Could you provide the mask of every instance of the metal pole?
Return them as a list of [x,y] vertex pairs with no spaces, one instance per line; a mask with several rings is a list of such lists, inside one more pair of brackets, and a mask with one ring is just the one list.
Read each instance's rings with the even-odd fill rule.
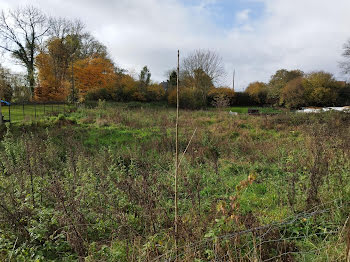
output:
[[35,102],[34,106],[35,108],[35,120],[37,117],[36,104]]
[[179,153],[178,155],[179,147],[179,143],[178,139],[179,135],[179,61],[180,53],[178,49],[178,56],[177,77],[177,99],[176,120],[176,149],[175,178],[175,189],[174,187],[175,194],[174,199],[175,197],[175,219],[174,223],[175,231],[175,243],[176,257],[176,261],[178,261],[178,249],[177,251],[178,243],[178,187],[177,182],[178,184],[179,162]]
[[0,125],[4,124],[3,123],[2,111],[1,98],[0,99]]
[[9,104],[9,122],[11,122],[11,104]]

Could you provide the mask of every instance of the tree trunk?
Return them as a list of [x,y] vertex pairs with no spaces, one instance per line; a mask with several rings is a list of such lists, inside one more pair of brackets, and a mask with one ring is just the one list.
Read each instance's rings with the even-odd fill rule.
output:
[[30,65],[27,71],[28,71],[28,76],[27,76],[29,84],[30,89],[31,91],[31,95],[34,96],[35,81],[34,74],[34,65]]

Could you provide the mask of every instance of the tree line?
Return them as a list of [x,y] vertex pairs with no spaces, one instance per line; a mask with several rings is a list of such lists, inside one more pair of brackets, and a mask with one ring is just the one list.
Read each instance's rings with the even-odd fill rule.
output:
[[308,106],[341,106],[350,104],[350,85],[344,81],[337,81],[332,74],[324,71],[313,72],[306,74],[300,70],[292,70],[280,69],[273,75],[268,83],[258,82],[251,83],[245,91],[250,97],[253,103],[261,105],[281,106],[289,108],[298,108]]
[[[158,101],[168,101],[171,105],[175,99],[175,88],[177,80],[177,72],[170,69],[167,81],[160,83],[152,81],[150,69],[145,65],[137,77],[134,77],[125,70],[117,67],[109,56],[107,48],[87,31],[83,23],[78,20],[72,21],[64,18],[48,17],[40,10],[32,6],[8,11],[2,11],[0,17],[0,48],[9,53],[15,61],[25,67],[26,71],[25,76],[10,80],[10,71],[1,67],[1,96],[9,101],[67,101],[74,102],[100,99],[118,101],[139,101],[143,102]],[[182,91],[181,99],[183,107],[194,108],[207,106],[207,100],[219,79],[224,73],[222,59],[217,53],[207,50],[196,50],[182,61],[183,69],[179,77]],[[16,92],[17,88],[21,92]]]
[[[176,70],[169,70],[166,81],[159,83],[152,81],[150,69],[145,65],[137,76],[133,76],[123,69],[116,66],[110,57],[107,48],[87,31],[83,23],[79,20],[69,20],[64,18],[48,17],[39,9],[30,6],[1,12],[0,19],[0,48],[10,54],[15,61],[25,67],[27,73],[23,76],[14,75],[7,69],[0,66],[0,96],[9,101],[65,101],[74,102],[99,99],[124,102],[133,101],[149,102],[158,101],[166,101],[170,104],[176,104],[176,94],[177,74]],[[299,70],[279,70],[273,75],[268,83],[256,82],[250,84],[244,92],[235,92],[230,88],[220,86],[220,80],[225,74],[222,58],[215,52],[208,50],[196,50],[182,60],[179,78],[180,88],[180,106],[184,108],[202,108],[208,106],[224,107],[231,105],[257,105],[284,106],[290,108],[297,108],[303,106],[343,105],[350,104],[349,92],[350,88],[347,83],[335,80],[332,74],[325,72],[314,72],[307,74]],[[350,40],[344,47],[344,61],[340,64],[346,74],[350,72]]]

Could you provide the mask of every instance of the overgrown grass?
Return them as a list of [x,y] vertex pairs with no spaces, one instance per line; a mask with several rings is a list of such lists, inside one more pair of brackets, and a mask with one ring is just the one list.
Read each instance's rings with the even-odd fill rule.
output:
[[[231,115],[225,110],[180,111],[180,151],[187,150],[182,158],[179,185],[179,251],[175,252],[173,227],[174,213],[173,194],[175,110],[167,107],[100,103],[92,108],[83,107],[69,114],[38,121],[12,124],[3,129],[0,156],[0,260],[31,261],[156,261],[172,260],[177,253],[181,261],[262,261],[276,257],[282,261],[345,261],[346,220],[350,211],[350,115],[334,112],[307,115],[283,114],[265,116]],[[240,231],[247,232],[235,236]]]

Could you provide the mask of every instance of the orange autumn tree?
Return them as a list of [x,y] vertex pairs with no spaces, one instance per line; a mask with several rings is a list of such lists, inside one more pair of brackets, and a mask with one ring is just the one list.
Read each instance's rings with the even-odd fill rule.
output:
[[74,78],[76,87],[79,93],[80,99],[83,100],[85,95],[90,91],[101,89],[113,89],[115,85],[116,76],[113,63],[109,59],[101,57],[89,57],[84,59],[79,60],[74,63]]
[[35,100],[40,101],[64,101],[68,94],[70,85],[67,74],[68,66],[68,61],[69,55],[66,49],[64,42],[60,39],[55,38],[48,41],[47,48],[47,52],[41,52],[36,58],[36,65],[38,69],[38,85],[35,90],[34,96]]

